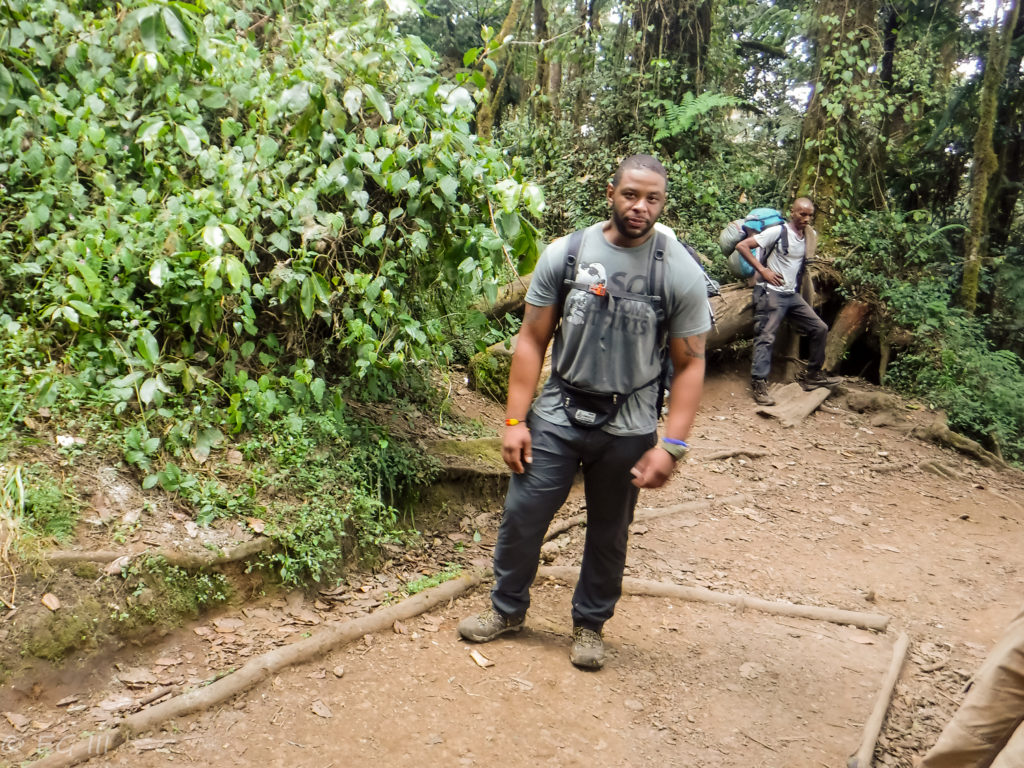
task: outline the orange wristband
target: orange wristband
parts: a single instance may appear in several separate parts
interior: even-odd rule
[[[519,424],[524,423],[521,420],[513,418],[509,418],[505,420],[505,426],[515,426]]]

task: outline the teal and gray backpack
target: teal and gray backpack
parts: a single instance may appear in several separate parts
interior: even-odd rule
[[[728,265],[731,272],[738,278],[747,278],[754,274],[754,269],[735,249],[736,245],[742,240],[754,234],[758,234],[770,227],[786,223],[786,220],[782,213],[775,209],[769,208],[755,208],[749,212],[744,219],[732,221],[721,231],[719,242],[721,250],[724,256],[728,257]],[[767,257],[766,253],[761,259],[763,264]],[[788,246],[784,242],[783,249]]]

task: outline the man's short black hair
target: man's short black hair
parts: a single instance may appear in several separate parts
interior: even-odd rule
[[[621,180],[622,176],[626,171],[633,170],[646,170],[654,172],[665,178],[667,183],[667,173],[662,163],[652,156],[644,154],[637,154],[625,158],[619,165],[612,179],[612,185],[617,187]]]

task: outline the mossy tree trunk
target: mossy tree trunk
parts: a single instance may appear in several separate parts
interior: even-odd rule
[[[867,90],[873,77],[872,41],[876,39],[877,0],[824,0],[818,3],[810,35],[814,56],[814,78],[812,94],[802,126],[801,147],[794,173],[793,193],[815,199],[817,215],[815,226],[821,234],[827,234],[840,211],[852,208],[854,180],[859,177],[859,163],[865,156],[857,131],[866,111],[877,107]]]
[[[492,59],[498,67],[501,74],[496,83],[490,68],[485,68],[487,83],[488,97],[481,105],[477,113],[477,134],[483,138],[490,138],[500,105],[507,77],[510,67],[509,63],[508,48],[504,41],[511,35],[517,27],[524,8],[524,0],[513,0],[508,13],[497,35],[500,46],[492,55]]]
[[[1003,81],[1009,54],[1009,47],[1019,14],[1019,0],[1010,0],[1003,24],[994,23],[990,35],[988,56],[983,77],[979,121],[974,141],[970,187],[970,218],[964,246],[964,270],[960,294],[961,304],[971,316],[976,311],[980,269],[985,254],[989,222],[987,201],[991,176],[998,171],[998,159],[992,145],[999,90]]]

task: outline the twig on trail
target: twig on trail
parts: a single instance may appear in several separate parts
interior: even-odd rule
[[[625,577],[622,583],[623,593],[656,596],[749,608],[772,614],[814,619],[840,624],[850,624],[865,629],[884,631],[890,619],[887,615],[772,601],[740,594],[719,593],[702,587],[683,586],[670,583],[643,580]],[[578,577],[578,569],[574,567],[556,566],[541,566],[538,570],[538,577],[549,578],[574,583]]]
[[[752,459],[761,458],[769,455],[768,450],[762,450],[742,448],[734,449],[724,450],[707,455],[703,457],[706,462],[721,460],[735,457],[744,456]]]
[[[137,702],[136,708],[140,709],[168,695],[177,689],[173,686],[166,686],[157,689]]]
[[[750,740],[773,752],[777,752],[778,750],[771,746],[761,741],[750,735],[741,729],[738,729],[738,732],[745,737]]]
[[[212,707],[242,693],[281,669],[321,657],[332,649],[360,638],[367,634],[385,630],[393,626],[395,621],[410,619],[478,585],[483,577],[480,573],[468,573],[369,615],[332,625],[299,642],[278,648],[250,659],[237,671],[202,687],[192,690],[125,718],[117,728],[91,735],[67,748],[53,753],[31,764],[36,768],[65,768],[108,753],[139,733],[150,730],[169,720]]]
[[[581,513],[574,516],[553,522],[545,535],[544,540],[549,541],[564,532],[576,526],[586,522],[586,513]]]
[[[905,660],[909,646],[909,637],[906,633],[900,632],[893,650],[893,656],[874,707],[864,727],[864,734],[859,750],[847,760],[847,768],[870,768],[876,744],[884,723],[885,718],[891,702],[892,695]]]

